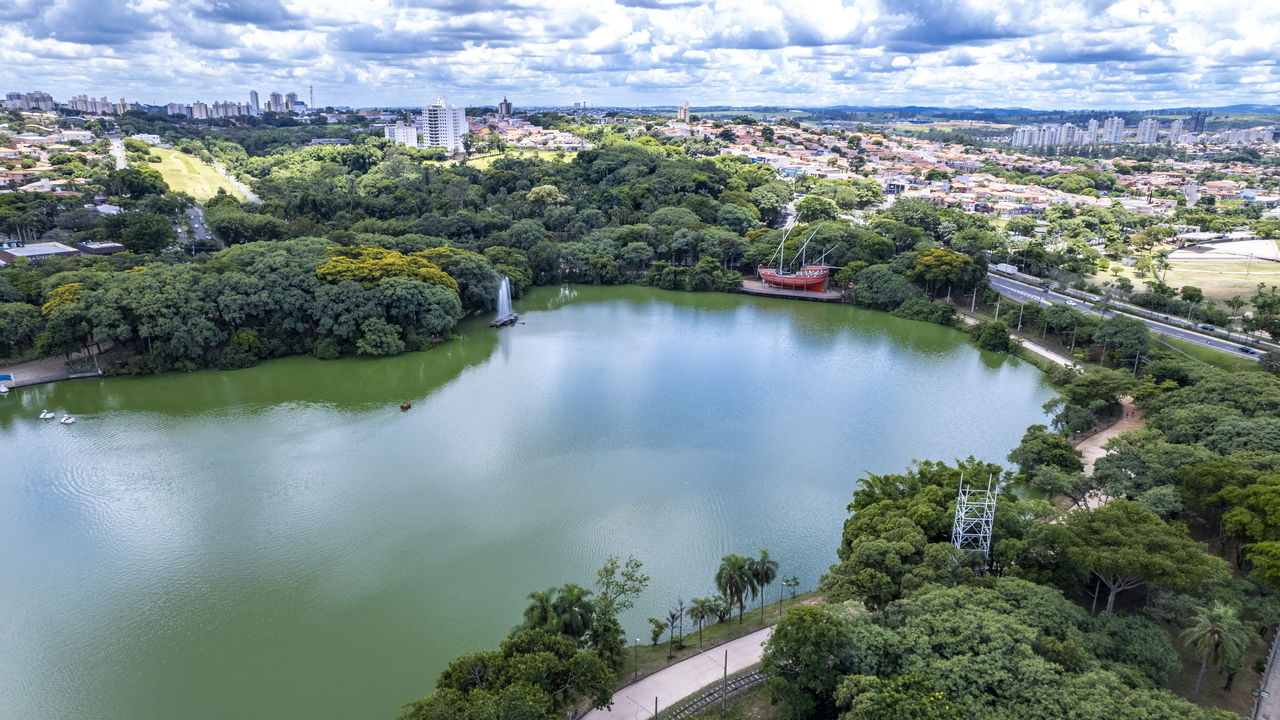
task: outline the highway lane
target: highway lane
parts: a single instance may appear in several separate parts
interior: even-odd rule
[[[1229,353],[1241,357],[1257,360],[1257,356],[1241,352],[1240,348],[1244,343],[1209,336],[1142,317],[1111,311],[1098,311],[1086,301],[1043,289],[1002,276],[990,274],[987,279],[991,287],[1003,295],[1021,303],[1036,302],[1043,304],[1068,304],[1087,314],[1104,317],[1110,317],[1121,314],[1140,320],[1153,332]]]

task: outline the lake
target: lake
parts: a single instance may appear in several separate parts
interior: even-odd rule
[[[1053,394],[1037,369],[1019,360],[978,350],[958,331],[847,306],[633,287],[539,288],[515,303],[523,324],[492,331],[483,317],[462,322],[455,342],[393,358],[280,359],[246,370],[77,381],[15,389],[0,404],[0,718],[98,720],[313,720],[317,718],[392,720],[402,703],[426,695],[443,665],[458,654],[492,648],[519,621],[527,593],[568,582],[589,585],[608,554],[633,554],[644,561],[653,583],[624,623],[630,637],[648,637],[646,617],[663,613],[677,597],[707,596],[721,555],[765,549],[808,590],[835,559],[849,495],[864,472],[901,472],[912,459],[1004,458],[1029,424],[1045,421],[1041,406]],[[80,417],[70,427],[36,418],[44,408]]]

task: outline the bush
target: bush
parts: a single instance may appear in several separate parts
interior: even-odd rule
[[[954,326],[956,321],[956,311],[955,306],[949,303],[936,303],[924,298],[911,298],[890,313],[896,317],[940,324],[948,326]]]
[[[341,355],[341,349],[337,340],[330,337],[326,337],[317,341],[312,352],[313,356],[322,360],[331,360],[338,359]]]
[[[983,349],[998,352],[1009,352],[1012,344],[1006,325],[1001,321],[986,323],[980,323],[972,328],[972,332],[979,347]]]

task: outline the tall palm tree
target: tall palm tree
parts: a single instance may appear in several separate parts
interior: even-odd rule
[[[560,588],[552,605],[558,624],[559,632],[580,642],[594,626],[595,606],[590,597],[592,592],[573,584],[567,584]]]
[[[1209,666],[1223,664],[1237,664],[1248,642],[1248,633],[1236,610],[1224,603],[1216,602],[1207,608],[1199,608],[1188,627],[1181,633],[1182,640],[1193,649],[1201,664],[1195,685],[1190,699],[1194,702],[1199,696],[1203,679]]]
[[[764,610],[765,588],[777,578],[778,563],[770,558],[768,551],[762,548],[760,552],[760,558],[749,560],[751,573],[755,588],[753,595],[758,593],[760,600],[761,620],[764,621]]]
[[[715,576],[715,583],[718,590],[727,597],[731,605],[736,604],[739,609],[739,622],[742,622],[745,609],[746,594],[755,592],[755,584],[754,575],[751,569],[752,560],[746,557],[734,554],[723,556],[721,564]]]
[[[697,624],[699,635],[699,647],[701,648],[703,644],[703,638],[702,631],[705,623],[718,615],[716,614],[715,600],[708,598],[695,598],[690,601],[690,606],[687,611],[687,616]]]
[[[529,594],[528,598],[531,602],[524,612],[524,627],[548,630],[550,632],[559,632],[559,625],[553,603],[556,588],[551,588],[545,591],[536,591]]]

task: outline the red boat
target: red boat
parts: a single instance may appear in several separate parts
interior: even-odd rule
[[[766,264],[757,267],[757,273],[764,284],[782,288],[818,292],[825,290],[831,266],[820,264],[827,253],[818,259],[818,264],[806,264],[803,259],[805,250],[823,223],[818,223],[792,260],[801,259],[801,267],[795,271],[787,270],[785,260],[785,243],[793,227],[784,234],[777,250]],[[768,267],[776,257],[779,265],[775,268]]]
[[[828,278],[830,267],[823,265],[806,265],[793,273],[785,273],[773,268],[758,267],[758,275],[765,284],[785,288],[819,292],[824,290]]]

